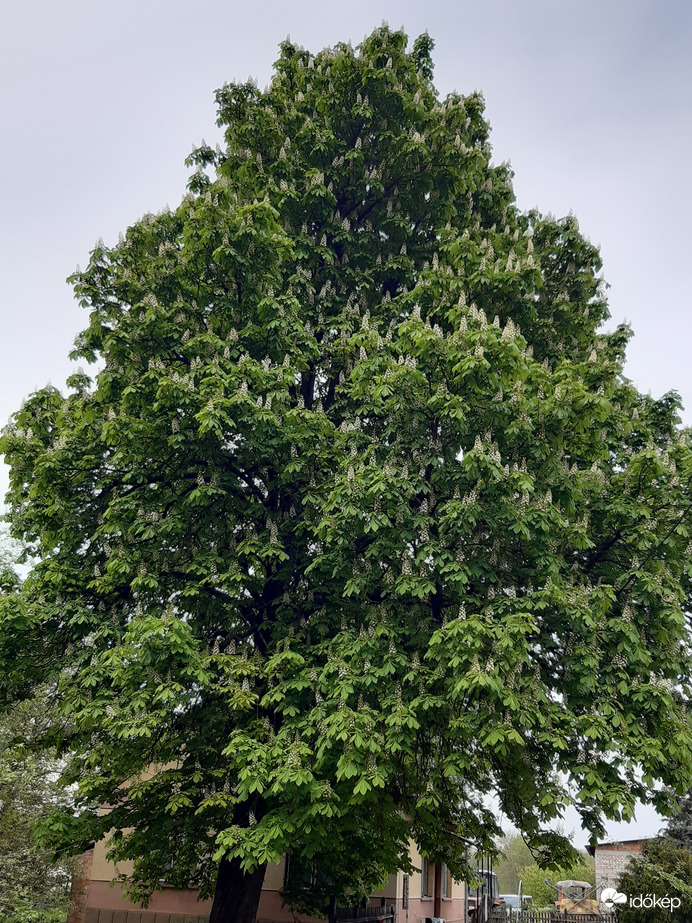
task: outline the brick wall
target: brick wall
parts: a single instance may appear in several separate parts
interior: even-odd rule
[[[630,841],[632,842],[598,845],[595,852],[595,864],[596,882],[598,886],[598,898],[603,889],[607,887],[618,888],[619,879],[631,859],[640,857],[642,850],[642,841]]]
[[[197,915],[154,912],[142,910],[136,910],[122,911],[91,908],[86,910],[84,923],[208,923],[209,915]],[[257,923],[276,923],[276,921],[262,918],[258,918]],[[460,921],[447,921],[447,923],[463,923]]]
[[[67,923],[86,923],[86,917],[89,886],[91,882],[91,875],[94,852],[93,848],[82,855],[78,860],[79,866],[72,878],[70,898],[70,905],[71,911],[68,917]]]
[[[125,911],[90,908],[86,910],[84,923],[208,923],[209,915],[202,915],[154,912],[142,910],[133,910]],[[272,920],[258,918],[257,923],[276,923]]]
[[[208,916],[171,913],[157,913],[141,910],[133,910],[125,911],[90,908],[86,912],[84,923],[208,923]]]

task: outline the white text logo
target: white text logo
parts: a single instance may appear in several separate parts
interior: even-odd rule
[[[614,888],[607,888],[602,891],[600,900],[607,909],[612,910],[614,905],[629,903],[629,906],[640,909],[651,909],[660,908],[671,912],[678,909],[681,905],[681,899],[677,897],[671,897],[667,896],[659,897],[655,894],[651,894],[634,896],[629,898],[623,893]]]

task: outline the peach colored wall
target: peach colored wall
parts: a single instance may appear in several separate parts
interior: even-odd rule
[[[211,901],[197,901],[197,889],[190,889],[182,891],[171,888],[164,888],[161,892],[154,893],[146,909],[151,912],[172,913],[209,914],[211,907]],[[117,911],[143,908],[142,904],[131,904],[119,883],[112,886],[106,881],[92,881],[88,901],[88,907]]]
[[[123,874],[128,875],[132,874],[133,863],[129,861],[122,861],[116,864],[108,859],[106,854],[110,835],[95,845],[93,855],[91,876],[92,880],[97,880],[109,882]],[[263,888],[271,890],[279,890],[283,888],[285,865],[283,857],[279,863],[273,863],[267,866]],[[108,813],[106,808],[101,814]]]
[[[421,897],[422,876],[421,875],[422,858],[417,846],[413,841],[409,841],[409,852],[412,863],[414,867],[414,871],[410,877],[409,888],[410,900]]]
[[[92,867],[92,880],[100,880],[109,882],[121,874],[130,874],[132,871],[132,863],[128,861],[126,862],[120,862],[116,864],[107,859],[106,852],[110,836],[96,844],[94,850],[94,857]]]
[[[282,905],[281,889],[283,888],[285,863],[283,858],[280,863],[272,864],[267,867],[258,914],[258,923],[264,920],[270,920],[276,923],[316,923],[315,918],[304,915],[296,915]],[[132,912],[135,908],[129,901],[120,882],[110,885],[115,867],[106,860],[101,852],[98,876],[93,875],[88,897],[88,907],[101,909],[114,912]],[[197,901],[197,889],[178,890],[168,887],[163,887],[162,891],[154,893],[146,910],[151,913],[172,914],[208,914],[211,909],[211,901]]]
[[[410,877],[409,892],[411,898],[422,898],[421,885],[422,887],[422,878],[421,874],[422,858],[416,844],[412,841],[409,842],[409,851],[412,862],[416,870]],[[465,884],[451,879],[451,884],[450,893],[448,899],[463,901],[465,893]],[[400,882],[397,896],[400,896],[402,892],[402,885]]]
[[[107,839],[94,846],[90,886],[87,907],[114,911],[133,910],[132,906],[124,895],[120,883],[111,887],[110,882],[119,874],[130,874],[131,863],[111,863],[106,857]],[[384,888],[375,891],[371,897],[371,904],[377,906],[383,897],[388,904],[396,904],[400,923],[418,923],[421,919],[433,915],[433,899],[421,896],[421,856],[416,844],[410,841],[410,856],[415,869],[409,879],[409,906],[408,913],[402,908],[403,872],[390,876]],[[285,862],[283,858],[279,863],[269,865],[266,871],[257,922],[270,920],[280,923],[315,923],[314,918],[303,915],[297,916],[282,905],[282,891],[284,880]],[[190,914],[204,914],[210,912],[211,902],[198,902],[196,890],[180,891],[165,887],[152,897],[148,910],[152,912]],[[449,923],[463,923],[464,907],[464,884],[452,880],[449,898],[442,898],[441,915]]]
[[[154,894],[146,910],[152,914],[206,915],[211,911],[211,901],[197,901],[197,892],[192,889],[181,891],[170,888],[165,888]],[[258,911],[257,923],[324,923],[316,918],[305,914],[296,914],[284,907],[281,892],[271,888],[263,890]],[[119,883],[111,887],[107,881],[92,881],[88,897],[88,907],[121,914],[134,913],[137,909],[128,901]],[[396,904],[398,923],[420,923],[421,919],[433,915],[433,900],[410,897],[408,912],[402,908],[402,900],[400,895],[396,898],[385,895],[388,904]],[[447,923],[463,923],[463,899],[442,899],[441,914]],[[268,884],[277,885],[280,871],[280,865],[274,865]],[[371,899],[371,905],[379,905],[381,897]]]
[[[464,901],[466,886],[464,882],[459,882],[452,878],[451,879],[451,885],[449,897],[451,900]]]
[[[191,889],[183,891],[165,887],[162,892],[155,893],[146,909],[150,914],[209,915],[211,908],[211,901],[197,901],[197,890]],[[282,895],[276,890],[263,890],[260,901],[257,918],[258,922],[267,921],[274,923],[324,923],[316,918],[305,914],[297,914],[283,906]],[[118,884],[112,887],[107,882],[100,881],[92,883],[89,895],[89,907],[115,913],[133,913],[143,905],[131,905]]]
[[[263,890],[274,891],[280,891],[283,889],[285,873],[285,860],[283,857],[279,863],[272,863],[267,866],[263,884]]]
[[[409,902],[408,917],[408,923],[418,923],[427,917],[433,917],[433,899],[411,898]],[[448,923],[464,923],[464,899],[441,899],[441,917]],[[397,906],[397,923],[406,923],[407,917],[399,902]]]
[[[395,874],[390,875],[384,888],[375,890],[372,892],[371,901],[375,899],[378,904],[380,899],[384,897],[389,902],[395,901],[401,892],[398,888],[399,887],[398,876]]]
[[[280,893],[275,891],[263,891],[260,900],[257,917],[258,923],[262,923],[263,919],[274,923],[308,923],[324,923],[316,918],[306,914],[298,914],[293,912],[288,908],[283,906],[282,897]]]
[[[114,910],[132,906],[129,902],[120,883],[110,884],[117,871],[115,866],[105,858],[105,846],[101,842],[96,849],[102,848],[94,859],[91,886],[89,890],[88,906]],[[197,902],[197,890],[191,889],[183,891],[164,886],[161,892],[155,892],[147,909],[153,912],[208,913],[211,907],[211,902]],[[263,889],[263,905],[265,895],[277,894],[283,887],[285,864],[283,858],[279,864],[272,864],[267,867]],[[122,863],[116,867],[122,870],[126,864]],[[273,906],[277,902],[271,898],[270,902]],[[285,919],[293,920],[289,914]]]

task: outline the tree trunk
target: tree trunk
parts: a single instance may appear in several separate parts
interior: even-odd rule
[[[248,874],[241,869],[239,859],[235,858],[231,860],[221,859],[209,923],[255,923],[265,873],[266,865],[260,866],[253,872]]]

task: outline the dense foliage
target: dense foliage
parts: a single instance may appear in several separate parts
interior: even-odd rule
[[[678,845],[692,851],[692,792],[688,792],[684,797],[679,800],[676,813],[672,815],[665,828],[663,835],[673,840]]]
[[[67,396],[49,387],[31,396],[6,430],[0,446],[11,464],[11,524],[38,558],[22,590],[2,603],[0,692],[7,699],[22,697],[46,679],[59,683],[59,708],[70,719],[51,736],[68,760],[64,781],[78,783],[79,813],[58,815],[45,833],[61,850],[75,850],[113,828],[112,856],[134,859],[133,895],[149,892],[162,878],[212,891],[221,857],[240,859],[247,872],[290,851],[302,863],[318,857],[328,891],[365,893],[390,870],[407,866],[408,838],[464,878],[464,836],[488,851],[499,831],[488,793],[539,854],[568,857],[569,844],[548,828],[571,803],[596,837],[605,817],[630,817],[636,798],[666,806],[657,780],[678,791],[692,783],[687,625],[692,456],[675,395],[644,397],[621,375],[628,329],[607,333],[599,254],[571,217],[560,220],[515,208],[509,167],[493,165],[480,95],[439,97],[431,82],[431,42],[382,27],[356,49],[343,44],[314,55],[285,41],[269,88],[232,83],[217,94],[226,147],[197,149],[189,194],[175,210],[145,216],[113,247],[99,242],[74,287],[91,317],[74,353],[101,370],[71,377]],[[100,802],[114,806],[106,819],[92,810]]]
[[[677,846],[669,840],[663,839],[644,841],[641,859],[631,860],[619,883],[620,891],[627,895],[628,901],[615,907],[617,923],[689,923],[692,918],[692,853],[687,849]],[[658,906],[651,900],[655,897],[671,901],[667,906]]]
[[[500,893],[518,893],[521,868],[534,865],[534,856],[521,835],[512,835],[504,838],[498,844],[501,851],[493,866],[493,870],[497,874]]]
[[[37,844],[34,835],[36,825],[58,808],[70,804],[70,796],[58,783],[59,767],[49,751],[35,750],[33,745],[56,720],[47,690],[40,690],[35,698],[17,704],[0,717],[0,922],[15,921],[23,923],[42,923],[66,918],[70,881],[70,863],[54,864],[52,854]],[[12,567],[13,552],[3,533],[0,537],[0,591],[7,595],[18,592],[20,583]]]

